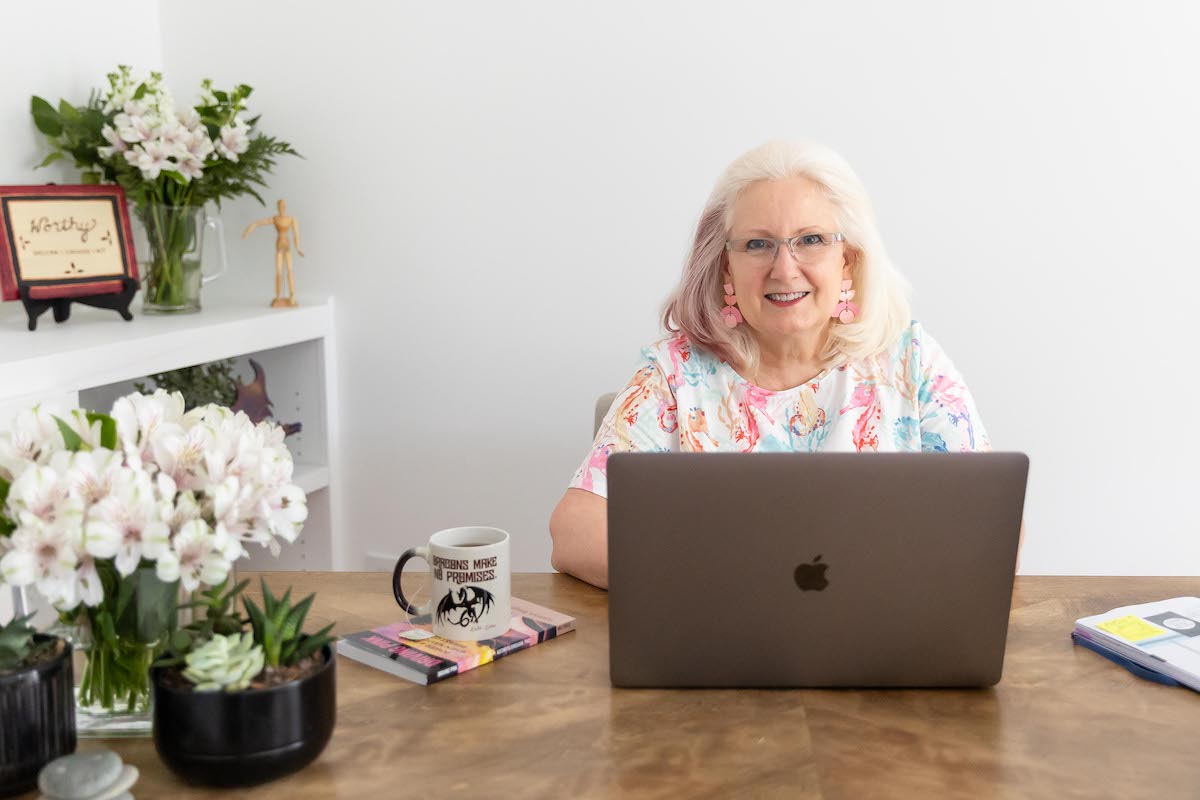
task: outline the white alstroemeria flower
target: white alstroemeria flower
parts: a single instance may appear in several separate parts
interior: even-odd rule
[[[238,474],[239,470],[232,467],[238,456],[240,437],[247,429],[239,418],[246,416],[240,412],[236,414],[226,408],[212,404],[192,410],[184,424],[192,424],[206,427],[212,434],[212,439],[205,453],[205,461],[206,471],[210,484],[221,484],[232,474]]]
[[[238,155],[245,152],[249,148],[248,126],[245,122],[239,119],[231,126],[227,125],[220,128],[220,137],[215,143],[216,150],[222,156],[231,161],[238,162]]]
[[[242,484],[235,476],[229,476],[221,484],[210,487],[212,499],[212,516],[219,534],[226,535],[237,542],[254,542],[270,549],[274,555],[278,555],[279,546],[272,534],[268,519],[269,509],[260,487],[250,484]]]
[[[201,162],[205,161],[214,151],[214,146],[212,140],[208,135],[207,130],[202,127],[200,129],[191,131],[187,146],[187,151],[191,157]]]
[[[97,558],[115,558],[115,566],[121,575],[129,575],[136,569],[141,559],[157,560],[168,549],[170,533],[166,521],[174,511],[174,485],[169,477],[160,475],[157,483],[143,470],[124,467],[112,478],[112,492],[92,507],[85,529],[84,545],[86,552]],[[162,497],[166,490],[171,492],[170,497]]]
[[[253,516],[254,508],[257,499],[252,487],[241,485],[236,477],[228,476],[221,483],[208,486],[208,493],[212,501],[212,517],[215,523],[224,525],[226,532],[239,539],[247,527],[245,521]]]
[[[200,116],[194,108],[185,108],[178,111],[176,117],[179,123],[184,126],[187,130],[193,132],[202,125]]]
[[[104,595],[102,582],[99,576],[94,558],[85,552],[81,556],[75,570],[75,579],[73,589],[74,595],[85,605],[91,607],[98,606],[103,600]]]
[[[112,478],[123,465],[123,454],[104,448],[96,448],[90,451],[69,452],[65,451],[57,453],[51,458],[50,466],[60,475],[68,493],[80,499],[85,506],[90,506],[107,496],[111,490]]]
[[[181,491],[177,494],[171,515],[166,521],[169,528],[173,531],[179,531],[187,521],[202,518],[203,514],[202,508],[194,493],[190,491]]]
[[[291,482],[294,472],[294,464],[290,452],[284,447],[264,449],[260,463],[259,480],[268,491],[276,490]]]
[[[205,468],[205,456],[214,441],[214,435],[211,429],[202,424],[187,425],[186,414],[183,425],[173,424],[161,426],[150,434],[151,453],[160,470],[174,480],[181,490],[202,490],[209,483]]]
[[[134,393],[121,398],[114,403],[111,415],[116,422],[118,437],[131,466],[140,467],[143,461],[150,458],[152,437],[157,427],[165,425],[179,425],[183,419],[184,399],[180,392],[169,394],[159,388],[152,396]]]
[[[268,508],[267,517],[268,526],[272,533],[290,543],[295,541],[307,516],[306,495],[296,484],[287,484],[280,490],[268,496],[265,502]]]
[[[217,537],[203,520],[196,519],[189,522],[174,536],[170,548],[156,562],[156,573],[159,579],[165,582],[179,580],[186,591],[195,591],[200,584],[217,585],[226,579],[231,567],[231,562],[217,547]]]
[[[180,158],[188,154],[187,147],[191,140],[192,134],[184,125],[175,120],[171,120],[168,124],[164,124],[159,132],[159,138],[164,146],[171,148],[173,157]]]
[[[126,152],[125,156],[128,161],[139,169],[146,180],[156,180],[163,170],[171,170],[175,165],[169,159],[174,153],[174,149],[163,144],[158,140],[151,140]]]
[[[129,117],[142,117],[146,115],[150,109],[149,104],[144,101],[132,100],[126,102],[122,108],[123,113]]]
[[[101,157],[107,159],[112,158],[115,154],[127,152],[129,146],[128,143],[121,139],[116,130],[110,126],[107,125],[102,128],[102,134],[105,139],[110,142],[110,146],[97,147],[97,151]]]
[[[190,156],[187,156],[178,162],[175,170],[187,180],[200,179],[203,174],[203,165],[201,161]]]
[[[35,584],[40,592],[57,608],[66,611],[79,603],[75,593],[75,571],[78,561],[75,546],[78,540],[77,524],[48,523],[40,518],[26,513],[10,538],[8,551],[0,561],[0,575],[8,585],[19,586]]]
[[[20,412],[14,419],[10,430],[0,433],[0,475],[7,474],[15,478],[29,466],[35,464],[47,464],[54,453],[63,450],[65,446],[56,422],[51,414],[40,406]]]
[[[83,509],[82,502],[70,497],[68,485],[57,470],[50,466],[33,466],[24,471],[10,486],[7,502],[7,506],[14,517],[28,515],[39,519],[48,524],[54,522],[61,516],[73,514],[81,514]]]
[[[125,143],[134,144],[146,142],[152,139],[157,121],[154,117],[140,115],[134,116],[127,113],[122,113],[114,116],[113,123],[119,136]]]

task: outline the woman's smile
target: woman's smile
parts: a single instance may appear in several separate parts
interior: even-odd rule
[[[775,293],[764,295],[771,305],[782,308],[794,306],[798,304],[806,298],[810,296],[811,292],[795,292],[791,293]]]

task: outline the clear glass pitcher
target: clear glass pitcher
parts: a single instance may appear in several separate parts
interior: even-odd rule
[[[219,219],[207,216],[203,206],[171,206],[151,203],[137,208],[137,216],[141,224],[141,237],[137,245],[142,286],[144,313],[183,313],[199,311],[201,287],[225,273],[227,265],[223,228]],[[216,250],[205,246],[205,235],[209,230],[216,233]],[[211,272],[205,271],[205,266],[215,262],[218,268]]]

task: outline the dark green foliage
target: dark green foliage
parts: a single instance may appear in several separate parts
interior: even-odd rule
[[[35,630],[27,623],[35,616],[31,614],[27,616],[13,619],[6,626],[0,626],[0,673],[11,672],[22,666],[32,653],[34,649],[34,638]]]
[[[153,381],[156,387],[171,392],[179,392],[183,394],[186,410],[213,403],[223,406],[232,406],[237,397],[237,380],[232,371],[233,363],[232,358],[147,376],[147,380]],[[143,383],[138,382],[133,385],[137,391],[147,395],[153,391]]]
[[[8,537],[15,529],[15,524],[5,516],[4,511],[11,483],[0,476],[0,537]]]

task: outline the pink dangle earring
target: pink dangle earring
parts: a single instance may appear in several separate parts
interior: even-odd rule
[[[732,283],[727,283],[723,286],[725,294],[724,299],[726,306],[720,311],[726,327],[733,328],[744,321],[742,316],[739,310],[736,306],[737,299],[734,293],[734,287]]]
[[[859,315],[860,311],[859,307],[851,301],[855,295],[855,291],[851,288],[853,283],[851,279],[845,279],[842,283],[840,295],[840,301],[831,316],[844,324],[849,324]]]

